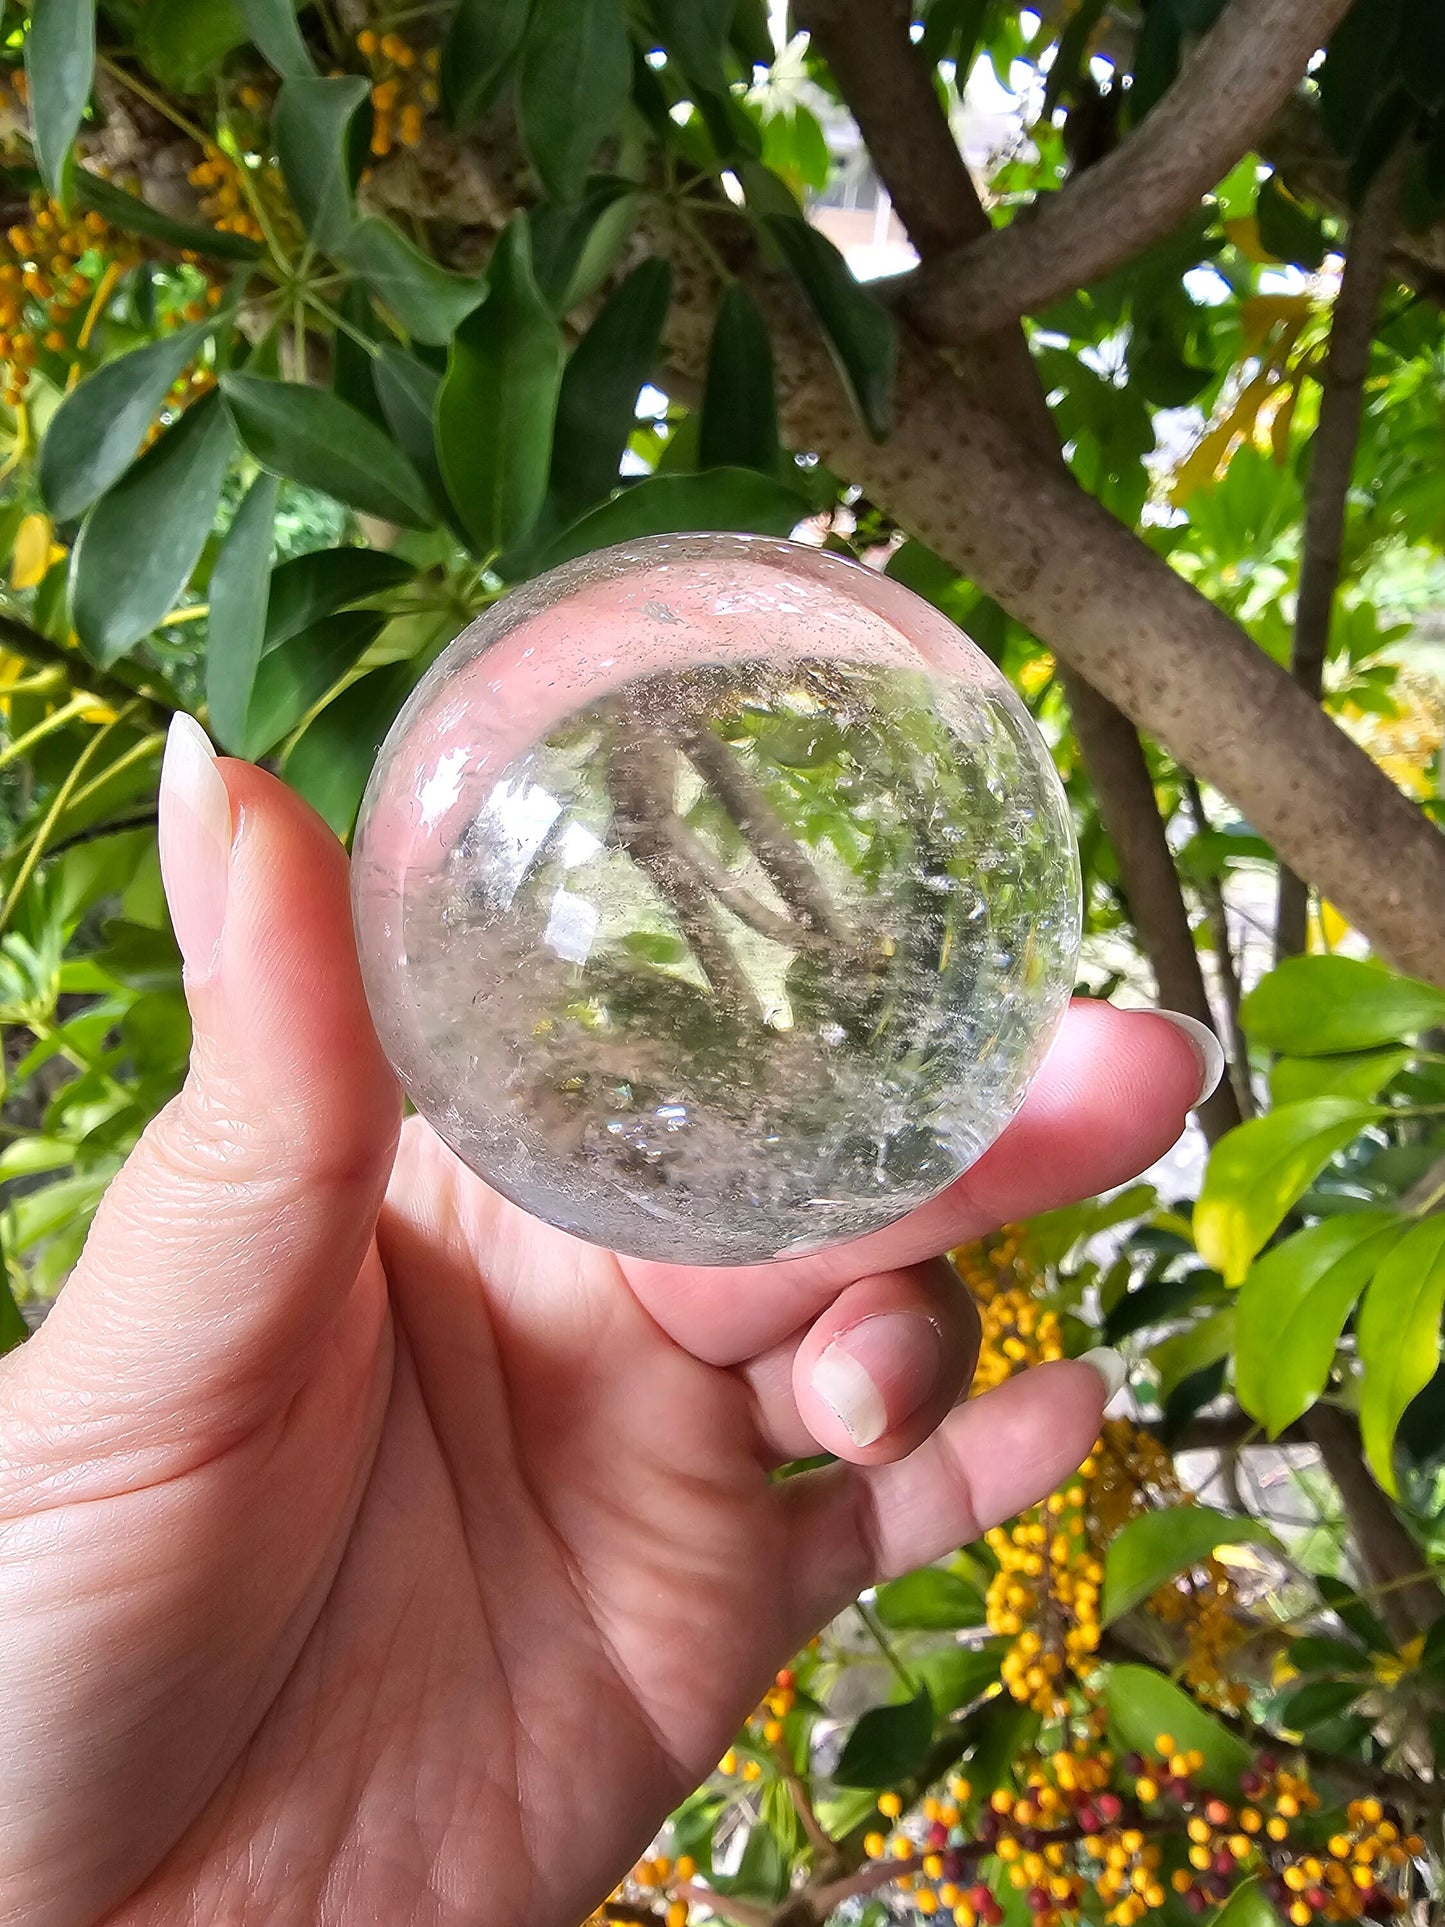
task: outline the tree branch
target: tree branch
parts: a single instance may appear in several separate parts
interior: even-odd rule
[[[1340,571],[1350,483],[1357,451],[1371,349],[1383,294],[1389,278],[1389,262],[1407,153],[1402,143],[1378,171],[1363,198],[1350,231],[1344,267],[1332,315],[1327,354],[1319,375],[1322,393],[1317,427],[1311,442],[1291,668],[1295,680],[1316,702],[1320,699]],[[1307,939],[1308,886],[1287,867],[1280,872],[1275,951],[1280,959],[1304,951]]]
[[[1248,1046],[1240,1022],[1242,988],[1230,934],[1226,901],[1219,880],[1211,875],[1198,885],[1213,940],[1216,964],[1228,1027],[1226,1043],[1230,1072],[1241,1117],[1250,1118],[1257,1113],[1256,1097],[1250,1080]],[[1188,809],[1197,834],[1205,834],[1211,826],[1198,781],[1185,771],[1183,788]]]
[[[991,233],[991,225],[928,74],[911,41],[909,0],[799,0],[796,15],[823,53],[897,210],[925,264],[939,250]],[[1215,1027],[1185,905],[1141,744],[1130,721],[1076,673],[1066,668],[1061,673],[1079,748],[1118,861],[1129,911],[1154,972],[1161,1001]],[[1011,318],[994,334],[971,342],[956,364],[959,377],[982,405],[994,408],[1045,461],[1064,467],[1055,428],[1022,332]],[[1222,1084],[1199,1113],[1211,1142],[1241,1120],[1231,1085]]]
[[[996,329],[1101,279],[1176,229],[1205,195],[1253,145],[1304,73],[1310,59],[1346,11],[1350,0],[1230,0],[1215,24],[1190,53],[1164,99],[1112,153],[1008,227],[924,267],[901,286],[910,316],[925,337],[953,344]]]
[[[1392,1637],[1402,1645],[1437,1622],[1445,1613],[1445,1594],[1428,1579],[1416,1578],[1424,1562],[1423,1551],[1395,1513],[1365,1466],[1358,1428],[1352,1419],[1338,1408],[1320,1402],[1301,1421],[1301,1429],[1320,1452],[1323,1463],[1340,1496],[1368,1582],[1381,1590],[1375,1604]]]
[[[1208,995],[1191,926],[1138,733],[1128,719],[1079,675],[1065,671],[1065,685],[1075,728],[1097,796],[1101,818],[1117,858],[1130,916],[1153,968],[1161,1002],[1219,1030]],[[1225,1079],[1198,1112],[1200,1124],[1211,1144],[1242,1121],[1232,1078]]]
[[[39,668],[60,668],[75,689],[117,707],[138,703],[138,715],[150,727],[164,729],[179,706],[175,697],[136,665],[123,660],[106,671],[75,650],[61,647],[24,622],[0,612],[0,646]]]
[[[1079,487],[1065,470],[1026,447],[901,320],[894,430],[886,444],[875,443],[859,425],[839,385],[831,359],[791,290],[753,264],[744,277],[771,324],[783,421],[798,445],[812,448],[995,599],[1183,763],[1215,787],[1395,965],[1435,983],[1445,983],[1445,837],[1251,638]],[[704,366],[714,293],[711,267],[674,240],[675,287],[669,346],[686,367]],[[1378,863],[1381,848],[1392,852],[1388,873]]]

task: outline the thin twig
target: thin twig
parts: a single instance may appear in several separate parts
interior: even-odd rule
[[[1343,270],[1331,320],[1328,351],[1317,373],[1322,392],[1318,422],[1311,444],[1291,667],[1294,679],[1316,702],[1320,699],[1340,574],[1349,489],[1358,445],[1371,348],[1389,272],[1389,262],[1408,150],[1402,142],[1375,174],[1351,226]],[[1307,941],[1309,891],[1307,883],[1281,865],[1276,930],[1276,959],[1302,953]]]

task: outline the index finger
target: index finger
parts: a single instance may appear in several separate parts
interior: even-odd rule
[[[1128,1181],[1164,1154],[1182,1133],[1188,1112],[1217,1082],[1223,1059],[1218,1044],[1198,1026],[1167,1013],[1123,1011],[1094,1000],[1076,1000],[1020,1113],[980,1160],[937,1197],[891,1226],[849,1243],[777,1263],[733,1268],[695,1267],[625,1258],[620,1261],[635,1294],[656,1322],[679,1344],[714,1365],[739,1364],[801,1329],[846,1285],[972,1241],[1003,1224],[1086,1197]]]

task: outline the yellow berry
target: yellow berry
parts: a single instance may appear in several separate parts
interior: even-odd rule
[[[869,1832],[865,1835],[863,1844],[865,1855],[871,1859],[881,1858],[887,1850],[887,1840],[882,1832],[875,1830]]]
[[[891,1819],[897,1819],[902,1813],[902,1802],[900,1797],[895,1791],[886,1791],[878,1797],[877,1806],[880,1813]]]

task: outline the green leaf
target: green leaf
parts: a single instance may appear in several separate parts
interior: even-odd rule
[[[331,614],[414,579],[416,569],[399,557],[361,546],[312,551],[282,563],[272,574],[267,604],[263,654],[280,647]]]
[[[1366,1688],[1360,1680],[1321,1679],[1309,1682],[1282,1695],[1272,1710],[1273,1721],[1286,1730],[1306,1735],[1321,1726],[1336,1720],[1350,1708]]]
[[[492,258],[487,299],[455,334],[436,404],[436,438],[440,465],[449,495],[478,555],[491,556],[521,541],[534,526],[545,499],[563,353],[560,330],[536,287],[531,268],[529,238],[524,216],[515,218],[498,242]]]
[[[1363,1050],[1394,1043],[1445,1022],[1445,992],[1370,962],[1339,956],[1289,958],[1261,981],[1241,1005],[1241,1021],[1253,1042],[1265,1049],[1301,1056],[1315,1057]]]
[[[398,347],[387,345],[371,363],[372,380],[386,422],[399,447],[421,477],[440,515],[455,520],[439,464],[434,424],[436,396],[441,377],[435,370]],[[465,532],[457,524],[457,532],[465,538]]]
[[[464,277],[451,272],[420,251],[388,222],[372,216],[357,219],[331,251],[336,259],[356,273],[374,297],[413,339],[438,346],[447,343],[463,320],[480,305],[488,289],[483,277]]]
[[[91,90],[95,58],[95,0],[43,0],[31,8],[31,21],[24,48],[32,138],[36,162],[50,196],[57,201],[65,200],[64,174]]]
[[[715,92],[722,93],[728,85],[724,57],[737,0],[652,0],[651,12],[661,44],[675,60],[686,76]]]
[[[15,1301],[4,1273],[0,1270],[0,1356],[4,1356],[25,1340],[29,1334],[28,1326]]]
[[[550,544],[540,564],[543,569],[603,547],[657,533],[715,530],[789,535],[807,512],[798,494],[782,483],[746,469],[714,469],[698,475],[656,475],[641,480],[585,516]]]
[[[889,429],[896,345],[892,318],[854,277],[837,247],[800,216],[764,215],[762,225],[779,248],[812,307],[866,427],[877,441],[885,438]]]
[[[46,504],[55,521],[65,522],[80,514],[119,480],[134,459],[146,433],[183,368],[194,358],[215,323],[211,319],[179,330],[103,365],[65,396],[47,428],[40,450],[39,481]]]
[[[1328,1574],[1316,1574],[1315,1583],[1326,1605],[1370,1652],[1391,1654],[1395,1651],[1394,1643],[1380,1620],[1359,1597],[1355,1588]]]
[[[350,836],[366,783],[383,739],[415,682],[417,672],[412,662],[399,662],[373,671],[354,682],[318,713],[289,749],[284,766],[285,779],[304,797],[342,839]]]
[[[617,130],[629,100],[632,70],[630,44],[621,0],[533,0],[522,44],[517,83],[517,116],[523,144],[548,196],[567,205],[581,201],[591,160],[602,140]]]
[[[516,60],[527,21],[530,0],[459,0],[441,50],[440,78],[443,101],[452,126],[460,131],[472,127],[484,116],[500,92]]]
[[[839,1785],[869,1788],[887,1788],[912,1775],[923,1763],[931,1746],[934,1720],[932,1701],[926,1687],[905,1703],[872,1708],[861,1717],[849,1735],[832,1777]]]
[[[1041,1725],[1040,1716],[1031,1708],[1014,1701],[1010,1695],[1001,1695],[969,1717],[968,1729],[977,1735],[969,1755],[968,1774],[976,1798],[985,1799],[994,1790],[1012,1779],[1016,1764],[1036,1741]]]
[[[1241,1283],[1253,1258],[1326,1163],[1381,1113],[1376,1106],[1345,1098],[1324,1097],[1286,1106],[1234,1128],[1214,1146],[1192,1220],[1198,1251],[1231,1284]]]
[[[1325,1388],[1345,1321],[1378,1263],[1401,1234],[1403,1223],[1389,1212],[1373,1211],[1326,1219],[1297,1232],[1255,1261],[1239,1290],[1234,1366],[1236,1394],[1243,1409],[1264,1423],[1272,1439],[1304,1413]]]
[[[1317,271],[1323,263],[1326,250],[1325,239],[1318,220],[1287,192],[1276,175],[1270,174],[1259,186],[1255,212],[1256,225],[1262,247],[1276,260],[1294,265],[1309,272]]]
[[[192,405],[89,512],[72,553],[70,583],[72,621],[83,648],[96,662],[106,666],[153,629],[172,608],[188,580],[214,522],[224,478],[235,448],[235,434],[218,395],[211,393]]]
[[[990,1639],[975,1648],[952,1642],[910,1658],[909,1668],[919,1687],[927,1689],[936,1719],[940,1721],[977,1702],[998,1686],[1003,1658],[1008,1650],[1007,1639]],[[901,1698],[901,1689],[892,1697]]]
[[[354,145],[353,122],[361,103],[368,98],[368,83],[360,76],[319,77],[309,71],[285,81],[277,96],[272,118],[272,132],[286,188],[308,234],[320,249],[330,252],[344,240],[355,220],[353,185],[362,160]]]
[[[621,459],[635,424],[637,397],[655,364],[671,291],[671,267],[665,260],[651,259],[639,264],[610,295],[567,362],[559,389],[551,462],[551,486],[561,513],[568,519],[608,495],[617,486]]]
[[[767,327],[754,301],[739,281],[728,285],[720,302],[710,347],[700,424],[699,459],[701,467],[742,467],[772,473],[778,464],[779,445],[772,349]]]
[[[234,0],[149,0],[139,17],[135,48],[142,62],[165,88],[182,93],[198,92],[230,52],[245,42],[249,35]]]
[[[1206,1506],[1185,1504],[1145,1513],[1121,1526],[1107,1548],[1100,1623],[1108,1625],[1136,1607],[1178,1575],[1206,1562],[1218,1545],[1252,1543],[1278,1548],[1273,1534],[1258,1521],[1246,1516],[1232,1516]]]
[[[877,1589],[874,1608],[882,1625],[897,1630],[955,1629],[982,1625],[985,1618],[984,1602],[977,1589],[955,1573],[934,1566],[911,1572]]]
[[[535,279],[550,309],[560,317],[595,293],[610,272],[634,224],[640,197],[632,183],[612,177],[594,177],[581,204],[571,208],[542,202],[529,215]]]
[[[1229,1305],[1155,1345],[1149,1355],[1159,1375],[1159,1396],[1167,1403],[1186,1382],[1227,1357],[1234,1342],[1235,1306]]]
[[[1381,1486],[1393,1497],[1398,1497],[1392,1450],[1396,1430],[1410,1402],[1431,1380],[1441,1359],[1440,1320],[1445,1301],[1445,1216],[1434,1216],[1412,1226],[1384,1257],[1365,1292],[1357,1321],[1357,1344],[1363,1375],[1360,1405],[1360,1428],[1367,1458]]]
[[[1237,1793],[1239,1777],[1251,1766],[1251,1750],[1224,1726],[1198,1706],[1192,1698],[1162,1674],[1147,1666],[1128,1664],[1109,1667],[1103,1692],[1116,1752],[1153,1753],[1160,1735],[1172,1736],[1180,1752],[1200,1751],[1206,1763],[1197,1778],[1210,1791]]]
[[[421,480],[394,442],[366,417],[324,389],[241,374],[227,373],[221,377],[221,392],[243,443],[258,462],[277,474],[329,494],[363,512],[409,527],[429,527],[436,519]]]
[[[245,236],[173,221],[136,196],[81,168],[75,174],[75,196],[79,204],[101,215],[109,224],[123,232],[147,236],[179,250],[190,251],[212,259],[247,261],[257,260],[265,252],[258,243]]]
[[[1275,1107],[1331,1094],[1370,1102],[1411,1062],[1412,1052],[1406,1048],[1387,1047],[1377,1050],[1314,1058],[1277,1057],[1270,1073],[1270,1094]]]
[[[247,715],[243,754],[251,760],[258,760],[294,729],[355,664],[376,639],[387,620],[383,613],[351,610],[330,615],[264,655],[255,678]]]
[[[1258,1880],[1252,1879],[1237,1885],[1223,1906],[1214,1916],[1210,1927],[1278,1927],[1281,1915],[1268,1898]]]
[[[275,515],[279,486],[277,478],[263,472],[252,484],[240,506],[218,554],[210,581],[206,684],[209,723],[212,736],[230,753],[240,753],[244,743],[249,699],[261,657],[265,632]]]
[[[293,0],[236,0],[249,37],[275,71],[287,79],[314,73],[314,67],[299,29]]]

